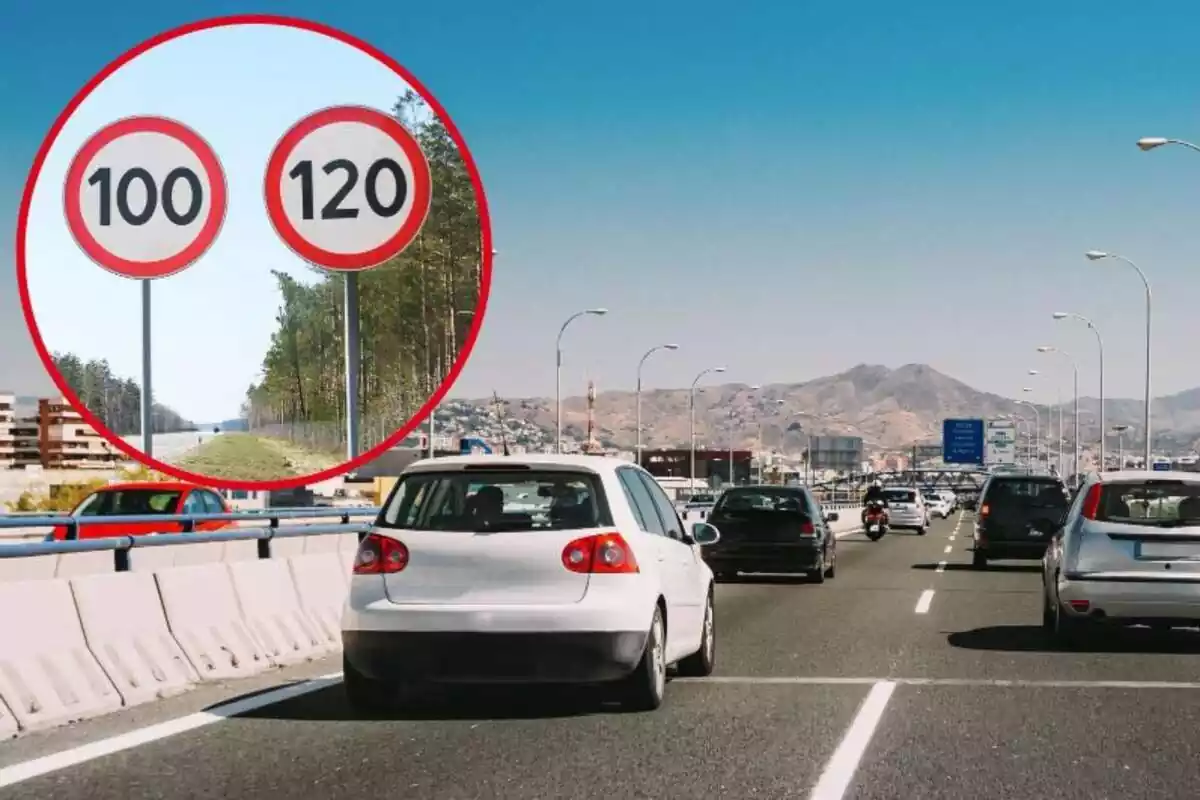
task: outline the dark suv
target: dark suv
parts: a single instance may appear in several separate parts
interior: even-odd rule
[[[975,521],[973,567],[985,568],[989,559],[1020,559],[1041,560],[1048,546],[1048,538],[1036,523],[1040,520],[1058,521],[1064,516],[1069,504],[1069,493],[1061,478],[1045,475],[1018,475],[1007,474],[990,476],[980,491]]]

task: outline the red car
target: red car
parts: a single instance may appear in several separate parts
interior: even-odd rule
[[[115,523],[99,521],[104,517],[119,517],[183,514],[214,514],[231,512],[225,500],[213,490],[181,482],[132,482],[106,485],[84,499],[69,515],[79,518],[77,538],[82,539],[183,532],[183,524],[179,522],[137,523]],[[232,526],[230,521],[195,522],[193,531],[210,531]],[[67,527],[56,526],[51,537],[56,540],[66,540]]]

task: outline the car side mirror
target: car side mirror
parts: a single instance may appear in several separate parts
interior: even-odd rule
[[[691,529],[691,537],[696,544],[703,546],[707,546],[712,545],[718,542],[720,538],[720,531],[714,526],[705,522],[695,522]]]
[[[839,520],[839,516],[838,512],[829,512],[825,514],[825,522],[836,522]]]

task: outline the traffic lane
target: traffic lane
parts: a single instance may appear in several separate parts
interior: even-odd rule
[[[925,536],[890,534],[877,542],[840,539],[837,576],[819,585],[788,577],[747,576],[733,583],[718,584],[716,597],[717,657],[716,675],[724,677],[876,677],[904,674],[914,660],[921,660],[915,649],[930,644],[945,649],[945,641],[919,636],[927,624],[928,610],[918,611],[922,598],[934,585],[931,574],[909,569],[909,565],[941,551],[945,544],[932,533]],[[936,608],[940,601],[935,592],[925,608]]]
[[[202,684],[185,693],[125,709],[111,714],[61,727],[27,733],[14,740],[0,742],[0,769],[155,725],[201,711],[217,704],[340,671],[342,663],[340,654],[308,663],[270,671],[253,677]]]
[[[276,798],[284,795],[357,799],[409,793],[433,799],[561,797],[584,798],[794,797],[808,794],[853,718],[869,687],[859,686],[742,686],[672,683],[663,707],[653,713],[621,713],[578,693],[550,693],[535,689],[461,693],[452,701],[436,702],[421,712],[374,720],[355,719],[338,686],[0,790],[0,798],[51,797],[72,800]]]
[[[1017,800],[1063,798],[1195,797],[1200,776],[1200,743],[1194,734],[1200,722],[1200,690],[1151,690],[914,686],[898,686],[859,766],[847,800],[892,800],[896,798]]]
[[[1193,681],[1200,661],[1200,632],[1195,630],[1151,631],[1147,629],[1102,628],[1078,645],[1069,648],[1051,637],[1042,627],[1042,589],[1040,568],[1036,565],[1021,572],[1014,571],[1024,565],[1013,562],[1010,572],[949,572],[935,576],[939,601],[931,607],[926,626],[918,631],[918,644],[909,674],[913,677],[1037,680],[1098,680]]]

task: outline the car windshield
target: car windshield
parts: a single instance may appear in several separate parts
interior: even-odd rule
[[[502,470],[458,470],[439,472],[420,471],[408,475],[400,480],[390,496],[377,523],[381,527],[411,530],[482,532],[581,529],[613,525],[597,475],[589,472],[528,468],[506,468]]]
[[[781,512],[786,513],[808,514],[806,501],[803,493],[794,490],[765,488],[767,489],[736,489],[725,492],[713,510],[713,516],[766,512],[771,513]]]
[[[109,516],[161,515],[174,513],[181,492],[177,490],[163,489],[121,489],[98,491],[86,499],[76,510],[75,515],[84,517]]]
[[[1005,479],[994,481],[987,493],[986,502],[990,506],[1056,509],[1065,509],[1068,504],[1068,495],[1064,485],[1056,480],[1020,479]]]
[[[1168,527],[1175,526],[1200,526],[1200,482],[1168,481],[1145,480],[1136,482],[1123,482],[1103,485],[1095,517],[1096,521]]]
[[[916,502],[916,495],[913,490],[893,489],[885,490],[884,495],[888,502],[911,503]]]

